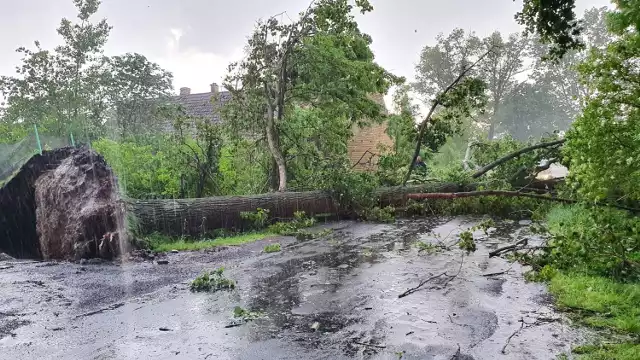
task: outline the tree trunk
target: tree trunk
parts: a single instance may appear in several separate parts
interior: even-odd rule
[[[269,148],[271,152],[275,162],[277,166],[278,177],[279,181],[278,187],[278,191],[282,192],[286,191],[287,184],[287,180],[286,167],[285,160],[283,155],[277,144],[275,137],[275,129],[273,117],[269,116],[270,119],[267,119],[267,137]]]
[[[264,86],[265,93],[267,100],[266,135],[269,149],[277,166],[279,183],[278,186],[278,191],[282,192],[286,191],[287,183],[286,162],[279,146],[276,131],[275,121],[276,111],[272,102],[271,91],[267,83],[265,81]],[[278,117],[282,113],[278,110]]]
[[[201,198],[203,196],[205,183],[206,183],[206,171],[201,167],[206,165],[200,165],[198,177],[198,184],[197,184],[195,197],[197,198]]]
[[[495,96],[494,99],[493,111],[492,115],[489,129],[488,134],[488,139],[489,141],[493,140],[495,133],[495,126],[498,110],[499,112],[498,97],[499,96]]]
[[[327,191],[310,191],[308,192],[284,192],[245,196],[230,196],[173,200],[167,199],[134,200],[129,202],[129,211],[136,217],[139,233],[146,234],[157,232],[175,236],[186,235],[197,236],[219,228],[236,229],[242,229],[246,225],[240,216],[241,212],[249,212],[254,211],[258,208],[269,209],[271,218],[292,218],[295,211],[302,211],[311,216],[322,214],[344,215],[344,211]],[[391,205],[396,206],[404,204],[406,200],[406,194],[425,191],[436,192],[451,192],[471,190],[475,187],[462,187],[454,183],[442,183],[403,187],[392,187],[377,189],[376,194],[381,206]]]

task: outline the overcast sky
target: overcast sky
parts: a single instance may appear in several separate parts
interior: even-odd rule
[[[208,92],[211,81],[220,83],[229,62],[239,57],[243,46],[257,19],[268,17],[286,10],[291,14],[296,14],[308,5],[308,0],[103,0],[96,20],[106,17],[113,28],[106,49],[108,56],[137,51],[174,73],[174,89],[185,86],[192,88],[192,92]],[[396,74],[412,79],[420,48],[433,42],[436,35],[441,32],[447,33],[456,27],[472,30],[482,36],[498,30],[504,33],[521,31],[513,17],[521,5],[521,1],[503,0],[372,0],[374,12],[358,18],[361,29],[373,37],[373,49],[379,63]],[[56,29],[62,17],[75,18],[75,11],[72,0],[0,0],[0,75],[11,75],[20,59],[14,51],[18,46],[31,46],[34,40],[39,40],[45,48],[54,47],[59,41]],[[610,5],[609,0],[576,0],[579,14],[589,7]]]

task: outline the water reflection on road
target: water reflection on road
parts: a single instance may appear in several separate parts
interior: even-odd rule
[[[435,218],[399,221],[390,225],[343,222],[323,225],[337,229],[328,237],[301,242],[289,237],[273,239],[213,253],[196,252],[169,255],[169,266],[142,262],[118,266],[107,264],[81,267],[75,264],[16,263],[12,268],[0,271],[0,289],[5,295],[0,310],[0,329],[7,333],[0,342],[0,353],[8,358],[109,359],[399,359],[460,359],[552,359],[576,341],[576,336],[553,311],[542,285],[523,282],[520,266],[498,258],[488,258],[487,253],[501,244],[513,242],[524,235],[536,241],[524,225],[500,220],[488,237],[477,231],[478,251],[465,257],[459,249],[433,254],[420,254],[413,244],[417,241],[434,242],[433,232],[453,240],[457,233],[477,223],[480,219],[459,217],[451,219]],[[236,291],[211,294],[191,294],[185,283],[201,272],[221,265],[239,283]],[[227,328],[234,306],[265,312],[265,317],[236,327]],[[410,295],[399,299],[398,295],[427,278],[444,272],[454,274],[460,269],[459,275],[445,284],[437,281]],[[284,245],[281,253],[261,254],[262,246],[273,241]],[[522,322],[533,323],[542,319],[546,320],[518,331]],[[509,269],[507,274],[482,276]],[[104,310],[88,316],[79,315]]]

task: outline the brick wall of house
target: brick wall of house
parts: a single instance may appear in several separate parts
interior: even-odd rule
[[[354,135],[348,146],[348,154],[352,165],[355,165],[354,169],[369,171],[375,170],[381,153],[380,144],[389,147],[393,145],[393,140],[386,134],[387,122],[373,125],[372,126],[359,129],[359,128],[354,129]]]
[[[387,124],[386,121],[381,124],[374,124],[370,126],[362,128],[354,126],[353,131],[354,135],[348,146],[348,153],[351,163],[355,169],[367,171],[372,171],[376,169],[381,152],[380,145],[389,147],[393,145],[393,140],[386,134]],[[378,103],[385,106],[383,94],[379,94],[371,97]]]

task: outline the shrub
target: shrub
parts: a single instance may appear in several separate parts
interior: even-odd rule
[[[199,276],[191,282],[190,286],[190,290],[194,292],[214,292],[220,290],[235,289],[235,281],[228,279],[223,276],[224,269],[225,268],[221,267],[211,272],[205,271]]]
[[[269,218],[270,210],[266,209],[259,208],[254,212],[241,212],[240,217],[247,222],[249,227],[256,230],[265,228]]]
[[[383,208],[377,207],[367,208],[363,209],[361,213],[361,217],[365,220],[369,221],[386,222],[393,222],[395,219],[395,207],[389,206]]]
[[[270,253],[279,252],[281,251],[281,245],[278,243],[274,244],[270,244],[264,247],[263,251],[266,253]]]
[[[548,215],[548,226],[552,237],[548,244],[549,248],[544,257],[545,261],[560,269],[578,271],[593,275],[611,276],[618,279],[633,280],[640,279],[640,219],[632,216],[628,212],[606,208],[586,208],[582,206],[574,205],[572,206],[562,206],[552,209]]]

